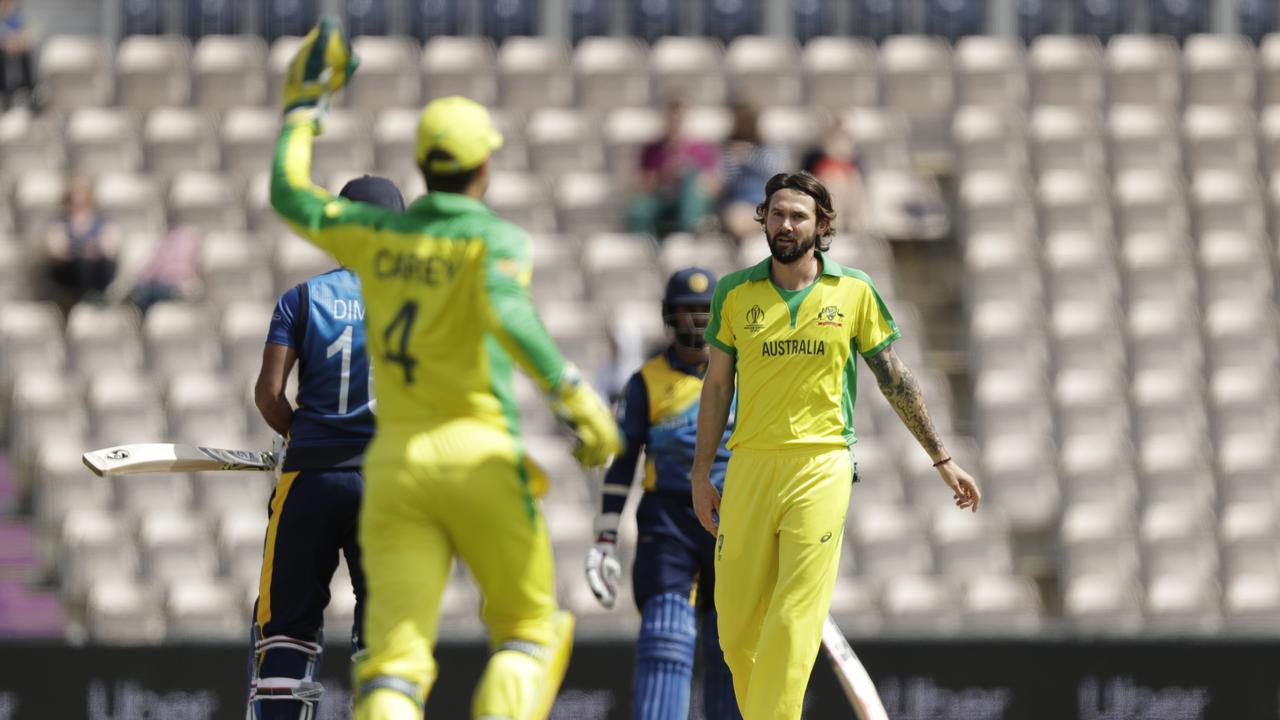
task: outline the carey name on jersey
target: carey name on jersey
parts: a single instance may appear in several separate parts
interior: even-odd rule
[[[796,355],[825,355],[825,341],[810,339],[788,339],[782,340],[765,341],[761,343],[761,355],[770,357]]]

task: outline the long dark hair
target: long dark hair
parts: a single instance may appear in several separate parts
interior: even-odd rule
[[[755,220],[765,227],[767,213],[772,196],[779,190],[788,189],[803,193],[813,198],[815,203],[817,222],[827,221],[827,228],[815,241],[815,246],[819,252],[828,252],[831,242],[830,237],[835,234],[834,223],[836,216],[829,191],[821,181],[806,171],[794,173],[778,173],[769,179],[765,188],[765,199],[756,206]]]

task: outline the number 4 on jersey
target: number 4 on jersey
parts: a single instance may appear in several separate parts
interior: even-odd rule
[[[416,301],[406,301],[386,328],[383,334],[384,345],[386,349],[384,353],[384,360],[401,366],[403,371],[405,384],[414,384],[414,369],[418,361],[408,353],[410,334],[415,321],[418,308]]]

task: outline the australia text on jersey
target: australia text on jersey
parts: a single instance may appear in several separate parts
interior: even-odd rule
[[[761,343],[761,356],[808,355],[825,355],[825,341],[810,339],[786,339],[782,340],[765,341]]]

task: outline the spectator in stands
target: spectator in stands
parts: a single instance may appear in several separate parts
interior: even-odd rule
[[[180,225],[173,228],[161,238],[152,257],[142,271],[130,295],[130,299],[144,315],[152,304],[163,301],[180,299],[191,295],[198,283],[198,263],[202,239],[197,228],[190,225]]]
[[[21,11],[20,0],[0,0],[0,111],[12,106],[15,95],[20,91],[25,92],[27,103],[34,107],[35,99],[35,81],[33,69],[33,44],[32,36]]]
[[[639,188],[628,209],[627,223],[630,232],[651,234],[659,238],[673,232],[696,232],[710,214],[711,202],[719,185],[719,169],[716,149],[713,144],[687,138],[683,133],[684,105],[679,101],[672,101],[667,108],[665,133],[663,137],[645,146],[640,153]]]
[[[116,275],[116,256],[119,246],[119,231],[96,208],[90,179],[78,175],[69,178],[65,192],[61,217],[50,226],[45,237],[45,254],[50,279],[53,283],[57,301],[66,309],[83,300],[100,300]]]
[[[817,144],[807,150],[802,161],[802,169],[813,175],[828,187],[833,200],[833,204],[842,218],[845,231],[856,234],[864,228],[865,213],[862,175],[857,159],[853,140],[841,127],[838,120],[833,120]]]
[[[785,170],[786,155],[783,149],[775,145],[764,143],[758,131],[758,113],[754,107],[744,104],[735,106],[732,131],[721,148],[721,163],[724,173],[724,187],[720,198],[719,211],[722,228],[731,235],[738,244],[758,238],[760,230],[755,217],[756,207],[763,199],[763,188],[770,177]]]

